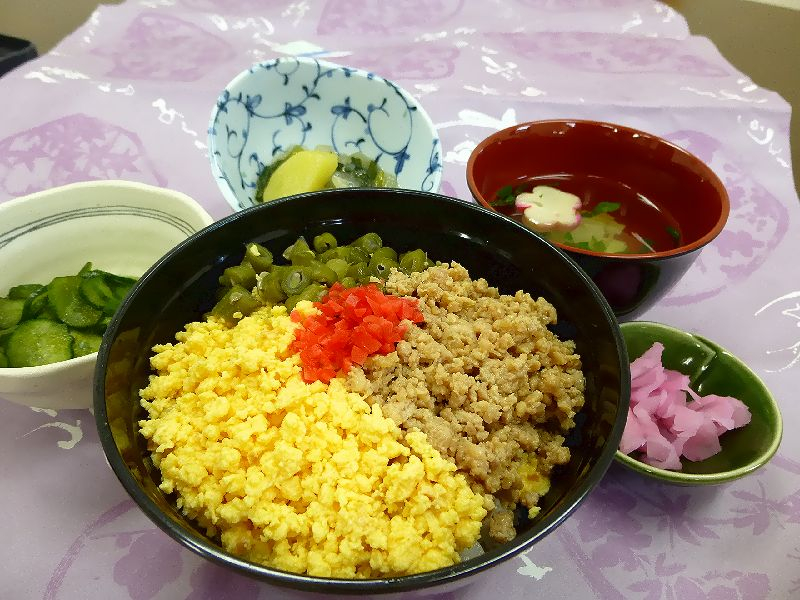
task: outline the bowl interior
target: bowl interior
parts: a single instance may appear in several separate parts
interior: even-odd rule
[[[53,277],[77,273],[86,262],[91,261],[95,267],[122,275],[138,277],[166,252],[190,235],[212,222],[212,218],[189,198],[177,192],[133,182],[83,182],[55,188],[4,203],[0,208],[0,296],[11,286],[26,283],[48,283]]]
[[[507,557],[541,537],[561,522],[602,477],[617,448],[627,410],[629,373],[627,359],[617,324],[598,291],[575,264],[523,227],[475,205],[431,194],[401,190],[334,190],[287,198],[237,213],[205,229],[169,254],[159,265],[144,276],[125,301],[105,337],[96,372],[95,409],[100,436],[110,464],[130,494],[161,528],[206,557],[275,583],[322,591],[374,591],[374,581],[350,581],[305,577],[276,571],[231,558],[182,516],[157,488],[158,478],[140,442],[135,422],[140,415],[138,391],[148,379],[150,349],[155,343],[171,341],[187,322],[199,319],[213,304],[217,278],[225,267],[240,262],[245,242],[255,240],[278,252],[296,240],[298,235],[312,236],[328,230],[344,241],[374,230],[390,245],[399,250],[421,247],[434,259],[461,262],[474,277],[482,276],[506,294],[521,289],[548,299],[559,311],[558,335],[575,340],[587,375],[586,403],[570,441],[572,460],[554,479],[551,492],[543,498],[540,516],[523,528],[515,540],[481,556],[440,571],[383,581],[382,591],[396,591],[439,583],[475,572]]]
[[[108,180],[73,183],[11,200],[0,206],[0,296],[4,296],[12,286],[27,283],[47,284],[56,276],[74,275],[89,261],[96,268],[120,275],[139,277],[165,253],[189,236],[212,222],[212,217],[188,196],[178,192],[135,182]],[[58,409],[87,408],[93,403],[91,381],[96,353],[44,366],[0,369],[0,396],[21,405]]]
[[[752,415],[751,423],[725,433],[720,438],[721,452],[703,461],[682,460],[682,471],[676,472],[655,468],[640,462],[635,457],[617,453],[618,459],[625,465],[662,479],[688,483],[718,483],[735,479],[751,472],[763,465],[774,455],[782,437],[782,421],[777,405],[763,382],[741,361],[725,349],[701,336],[692,334],[661,324],[646,322],[629,322],[621,325],[630,360],[638,358],[657,341],[664,343],[663,363],[665,367],[689,375],[692,388],[701,395],[713,394],[734,397],[746,404]]]
[[[212,170],[225,198],[236,210],[254,205],[254,194],[259,173],[283,153],[298,145],[308,148],[326,146],[341,154],[360,152],[376,161],[383,170],[396,175],[398,187],[437,192],[441,181],[441,146],[434,126],[422,107],[408,93],[393,82],[368,72],[310,58],[285,57],[254,65],[234,78],[224,90],[212,112],[209,135]]]
[[[644,198],[678,226],[682,236],[682,245],[675,250],[658,253],[666,255],[689,251],[708,242],[720,232],[728,216],[728,197],[723,185],[709,167],[688,152],[651,134],[613,124],[590,121],[540,121],[522,124],[502,130],[482,141],[473,152],[468,162],[467,175],[469,187],[477,200],[487,207],[500,188],[510,185],[515,186],[537,177],[560,175],[578,176],[596,183],[589,185],[589,192],[601,196],[600,200],[633,204]],[[596,254],[585,250],[569,248],[577,253]]]

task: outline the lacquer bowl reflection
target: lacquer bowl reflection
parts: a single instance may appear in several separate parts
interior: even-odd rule
[[[281,199],[231,215],[181,244],[139,280],[110,326],[101,349],[95,383],[95,412],[100,438],[109,463],[129,494],[153,521],[176,540],[201,555],[234,571],[275,584],[304,590],[337,593],[389,593],[433,586],[461,586],[472,576],[515,555],[545,537],[573,511],[601,479],[614,456],[624,424],[629,394],[628,363],[618,326],[606,301],[584,273],[561,253],[522,226],[474,204],[422,192],[386,189],[376,190],[357,189],[325,191]],[[377,232],[386,244],[400,250],[421,247],[435,260],[458,260],[475,278],[483,277],[506,294],[521,289],[548,298],[560,315],[554,332],[576,342],[586,376],[586,404],[577,419],[579,424],[567,442],[572,451],[572,460],[554,476],[552,490],[542,498],[540,515],[520,528],[515,539],[451,567],[416,575],[389,579],[346,580],[298,575],[254,564],[230,555],[196,524],[186,519],[158,486],[159,474],[154,470],[138,432],[137,420],[142,416],[138,396],[149,376],[149,358],[154,344],[171,341],[187,322],[198,320],[214,305],[219,276],[226,267],[240,263],[245,242],[256,241],[276,251],[289,245],[302,235],[309,239],[322,232],[331,232],[339,239],[353,239],[369,231]]]
[[[633,204],[643,202],[673,223],[680,234],[680,241],[672,247],[628,254],[612,254],[555,242],[556,246],[573,258],[590,276],[601,290],[619,318],[630,321],[645,311],[665,295],[689,269],[703,248],[722,231],[729,215],[729,199],[723,184],[710,168],[694,155],[663,139],[649,133],[609,123],[575,120],[552,120],[524,123],[499,131],[479,143],[468,160],[467,179],[471,193],[480,204],[492,210],[500,210],[491,205],[499,190],[507,185],[516,186],[535,179],[559,176],[583,178],[591,183],[586,195],[603,195],[603,200],[621,203],[621,212],[634,209]]]

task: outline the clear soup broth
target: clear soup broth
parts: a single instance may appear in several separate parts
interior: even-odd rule
[[[634,254],[669,251],[679,247],[682,243],[680,227],[675,219],[647,198],[620,182],[592,175],[557,174],[533,177],[515,185],[502,188],[496,193],[492,205],[500,212],[524,223],[521,210],[514,207],[514,199],[519,193],[529,192],[536,186],[550,186],[575,195],[581,200],[581,221],[576,228],[570,231],[558,231],[538,233],[546,239],[566,246],[598,252],[620,254]]]

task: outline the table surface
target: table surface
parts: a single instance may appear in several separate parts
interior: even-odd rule
[[[463,171],[472,147],[491,132],[520,121],[560,117],[603,119],[661,134],[705,159],[723,180],[731,197],[732,213],[723,233],[705,250],[686,277],[645,317],[705,335],[740,356],[761,376],[780,404],[788,432],[775,458],[764,468],[737,482],[710,488],[674,487],[644,479],[615,465],[573,516],[541,543],[482,575],[454,597],[479,598],[498,593],[507,598],[759,599],[800,597],[800,440],[791,433],[800,408],[793,400],[800,373],[800,207],[793,185],[788,140],[789,106],[775,93],[757,86],[727,62],[707,39],[690,35],[685,20],[668,6],[647,0],[455,0],[423,1],[335,0],[312,2],[244,0],[143,0],[99,8],[86,23],[47,54],[0,78],[0,201],[75,181],[122,177],[188,192],[217,219],[230,213],[209,171],[205,133],[212,105],[227,81],[251,63],[285,54],[308,54],[374,71],[401,84],[420,99],[441,133],[444,153],[444,193],[470,202]],[[2,598],[252,599],[285,596],[284,592],[230,573],[195,556],[162,533],[136,508],[105,463],[90,411],[32,410],[0,400],[0,506],[8,516],[6,542],[0,549]],[[437,597],[434,590],[413,597]]]

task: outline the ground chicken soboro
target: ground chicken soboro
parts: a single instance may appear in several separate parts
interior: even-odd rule
[[[552,467],[568,462],[570,456],[562,435],[574,426],[574,416],[584,403],[584,381],[580,361],[572,341],[561,341],[546,326],[557,321],[554,306],[520,291],[513,296],[501,295],[483,279],[472,281],[464,267],[452,262],[409,275],[394,270],[385,286],[386,293],[417,297],[426,322],[410,329],[394,353],[368,358],[363,368],[353,368],[348,375],[348,387],[383,407],[383,412],[407,431],[421,429],[439,452],[453,460],[461,471],[468,475],[475,491],[486,495],[488,508],[498,505],[488,522],[488,534],[498,542],[515,536],[511,509],[518,503],[528,507],[530,516],[536,515],[538,498],[548,489]]]
[[[190,324],[176,336],[178,343],[157,346],[150,363],[156,372],[140,396],[149,418],[140,421],[141,434],[147,439],[153,461],[162,473],[161,490],[176,494],[177,507],[221,540],[222,546],[235,555],[279,569],[312,575],[351,578],[399,576],[435,569],[458,562],[460,551],[476,543],[486,512],[481,496],[474,493],[452,462],[440,456],[420,432],[405,435],[393,421],[383,416],[379,405],[370,406],[359,394],[346,390],[343,381],[304,383],[298,356],[286,354],[296,327],[283,306],[261,309],[230,328],[218,320]],[[308,302],[298,304],[298,310],[313,310]]]

